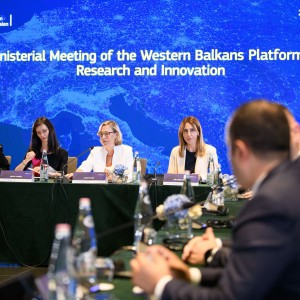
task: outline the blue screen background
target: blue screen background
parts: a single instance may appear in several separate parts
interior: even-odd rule
[[[76,64],[82,64],[87,67],[118,66],[123,64],[114,59],[110,62],[98,62],[94,65],[84,62],[0,62],[0,140],[7,155],[13,155],[12,168],[16,167],[23,159],[30,142],[31,127],[35,119],[44,115],[53,122],[62,147],[68,150],[70,156],[75,156],[89,147],[99,145],[99,140],[96,134],[100,123],[108,119],[117,120],[123,133],[124,143],[130,145],[144,157],[148,159],[148,173],[152,172],[156,162],[160,162],[158,173],[166,173],[171,149],[178,144],[177,130],[182,119],[190,114],[198,117],[202,125],[205,142],[216,146],[223,173],[231,173],[224,140],[224,129],[229,116],[240,104],[250,99],[263,97],[278,101],[288,106],[300,120],[299,91],[300,74],[299,61],[244,60],[240,61],[190,61],[156,62],[159,67],[162,63],[166,66],[189,67],[207,65],[226,68],[226,76],[132,76],[76,77]],[[279,48],[283,51],[299,51],[299,27],[298,4],[281,1],[238,1],[223,2],[190,0],[127,1],[116,0],[104,1],[72,1],[50,1],[25,1],[21,3],[14,1],[0,5],[0,16],[13,15],[13,27],[0,27],[0,52],[15,51],[26,52],[47,50],[69,52],[78,51],[102,53],[112,49],[138,53],[142,50],[189,52],[193,53],[195,49],[227,51],[241,51],[247,53],[249,49],[272,50]],[[125,63],[132,68],[136,66],[151,67],[155,63],[138,60]],[[79,162],[86,158],[87,154],[80,158]]]

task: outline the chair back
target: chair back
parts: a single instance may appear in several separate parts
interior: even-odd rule
[[[74,173],[76,171],[77,167],[78,160],[77,157],[70,157],[72,156],[68,157],[68,163],[67,161],[68,166],[67,173]]]
[[[147,159],[145,158],[140,158],[141,168],[141,175],[142,179],[144,177],[146,173],[147,163]]]
[[[9,164],[10,166],[11,164],[12,156],[5,156]]]

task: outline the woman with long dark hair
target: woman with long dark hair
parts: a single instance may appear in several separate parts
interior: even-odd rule
[[[14,170],[19,171],[27,170],[31,165],[36,173],[39,173],[40,167],[41,158],[43,150],[46,150],[49,164],[50,168],[49,172],[63,171],[63,166],[67,164],[68,156],[68,152],[60,147],[58,140],[56,136],[55,130],[50,120],[45,117],[39,117],[34,123],[32,128],[32,132],[30,145],[28,150],[23,160]]]

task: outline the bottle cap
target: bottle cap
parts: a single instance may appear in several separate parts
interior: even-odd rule
[[[148,185],[146,181],[142,180],[140,183],[140,187],[144,189],[148,189],[147,188]]]
[[[86,206],[90,207],[91,203],[90,198],[80,198],[79,201],[79,205],[81,206],[88,207]]]
[[[58,223],[60,224],[56,224],[55,231],[56,234],[59,234],[57,233],[64,235],[70,234],[71,230],[71,228],[70,224],[64,223]]]

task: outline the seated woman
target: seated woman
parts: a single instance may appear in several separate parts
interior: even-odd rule
[[[216,148],[205,143],[203,139],[202,129],[199,121],[196,117],[190,116],[183,119],[179,127],[178,133],[179,141],[179,146],[174,147],[171,152],[168,169],[168,173],[179,174],[185,173],[185,170],[189,170],[191,173],[195,173],[199,175],[202,181],[206,181],[207,177],[208,164],[209,156],[212,155],[216,167],[218,163],[218,156],[217,158]]]
[[[0,170],[9,170],[10,166],[10,165],[4,154],[2,145],[0,143]]]
[[[45,117],[39,117],[34,123],[32,128],[32,132],[30,145],[28,151],[23,160],[14,170],[19,171],[27,170],[31,165],[35,173],[39,174],[40,170],[40,166],[42,153],[43,150],[46,150],[48,159],[49,167],[49,175],[55,177],[57,171],[63,171],[64,166],[67,164],[68,156],[68,152],[60,147],[58,140],[56,136],[55,130],[50,120]]]
[[[79,167],[75,172],[88,172],[92,171],[99,172],[106,172],[106,168],[121,164],[127,167],[128,177],[130,179],[132,178],[133,156],[132,147],[122,144],[122,134],[118,125],[115,121],[107,120],[100,125],[97,135],[100,137],[100,142],[103,146],[94,147],[91,151],[88,157]],[[68,174],[70,178],[74,174]]]

